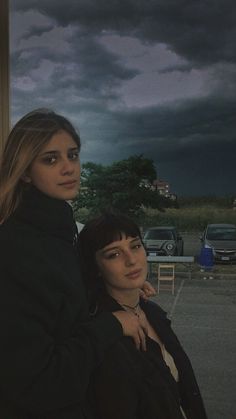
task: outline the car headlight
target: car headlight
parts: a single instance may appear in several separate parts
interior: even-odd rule
[[[173,250],[174,246],[172,243],[167,243],[165,247],[166,247],[166,249],[170,251]]]

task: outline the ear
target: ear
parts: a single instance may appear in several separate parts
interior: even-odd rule
[[[25,182],[26,183],[30,183],[31,181],[31,180],[30,176],[25,173],[21,176],[21,180]]]

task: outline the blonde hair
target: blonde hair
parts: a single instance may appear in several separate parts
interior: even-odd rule
[[[64,117],[48,109],[38,109],[27,114],[16,123],[9,135],[2,155],[0,169],[0,223],[2,223],[15,211],[22,199],[22,195],[25,189],[29,186],[22,178],[34,160],[38,155],[42,149],[58,131],[63,130],[70,134],[80,149],[80,137],[70,122]]]

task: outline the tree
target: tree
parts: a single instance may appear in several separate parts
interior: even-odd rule
[[[75,209],[84,207],[88,208],[92,214],[96,213],[105,209],[115,209],[127,214],[137,217],[142,213],[144,207],[160,208],[168,206],[167,200],[162,198],[157,191],[154,191],[152,187],[153,180],[156,179],[156,170],[152,160],[143,157],[143,155],[137,155],[114,163],[109,166],[105,166],[89,162],[84,164],[82,168],[81,181],[81,191],[78,200],[74,203]]]

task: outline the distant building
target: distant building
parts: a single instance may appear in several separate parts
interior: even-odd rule
[[[177,199],[177,195],[170,192],[170,184],[163,180],[157,179],[153,181],[153,184],[152,189],[158,191],[160,195],[170,199],[173,201],[176,201]]]
[[[167,197],[171,196],[170,195],[170,187],[169,183],[163,180],[162,180],[157,179],[153,181],[153,188],[158,191],[160,195]]]
[[[140,187],[144,187],[152,190],[153,191],[158,191],[158,192],[160,195],[173,201],[177,201],[177,195],[173,193],[170,192],[170,184],[167,182],[163,180],[157,179],[152,182],[152,184],[151,185],[150,181],[144,178],[140,181],[139,185]]]

